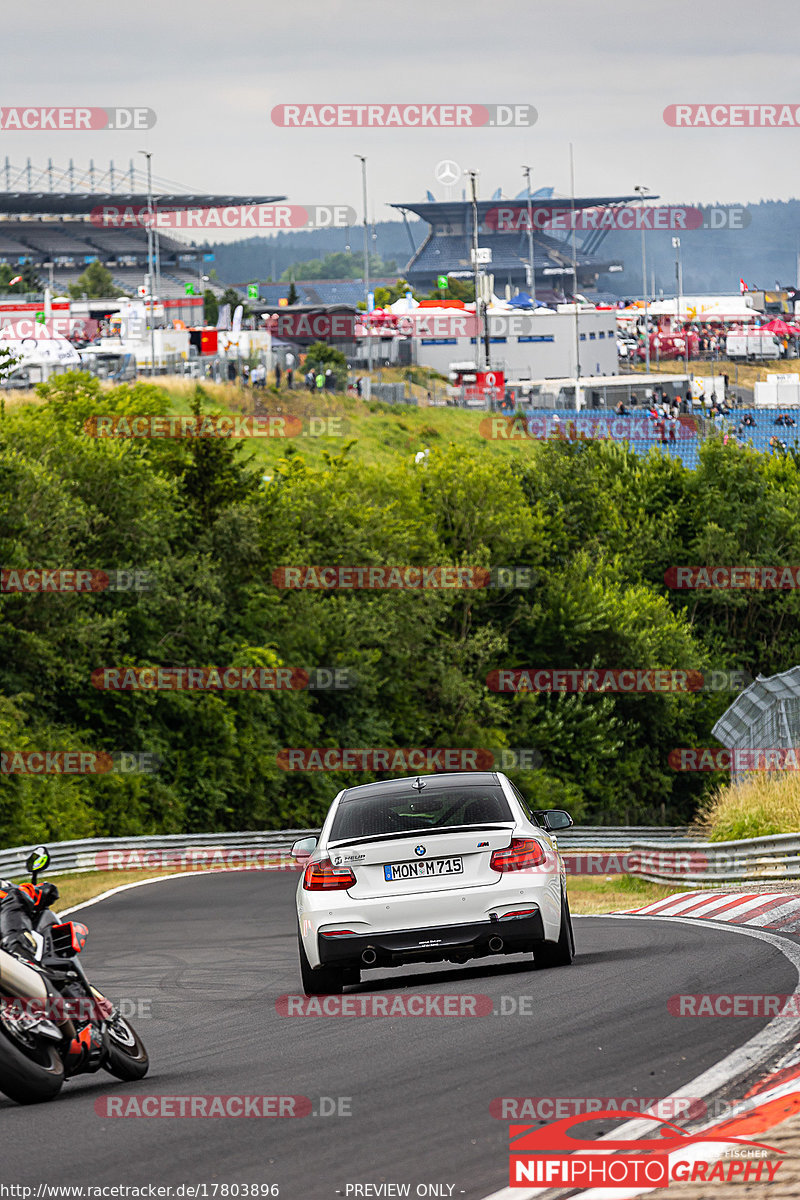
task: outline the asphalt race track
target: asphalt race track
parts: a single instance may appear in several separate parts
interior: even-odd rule
[[[677,992],[788,993],[796,987],[796,972],[776,948],[737,933],[655,920],[575,919],[578,957],[572,967],[531,972],[520,957],[491,966],[427,966],[369,973],[359,992],[488,994],[506,1012],[526,996],[527,1013],[478,1017],[286,1017],[275,1011],[279,995],[300,992],[293,905],[296,874],[256,872],[197,876],[135,888],[88,908],[81,917],[91,930],[83,961],[93,981],[113,998],[150,1004],[152,1016],[134,1020],[151,1054],[151,1075],[139,1084],[120,1084],[104,1072],[68,1083],[55,1103],[24,1109],[0,1098],[0,1183],[173,1185],[222,1184],[276,1184],[288,1200],[380,1195],[380,1191],[352,1191],[352,1185],[407,1184],[413,1197],[418,1184],[446,1185],[434,1194],[478,1200],[508,1183],[507,1124],[489,1114],[494,1097],[664,1097],[711,1066],[763,1027],[764,1019],[675,1018],[667,1014],[667,998]],[[110,1118],[96,1114],[94,1102],[104,1096],[161,1095],[298,1095],[310,1097],[316,1114],[322,1097],[345,1098],[353,1115],[271,1119]]]

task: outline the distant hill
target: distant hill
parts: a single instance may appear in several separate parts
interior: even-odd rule
[[[778,282],[794,285],[797,279],[797,256],[800,249],[800,201],[793,199],[786,201],[765,201],[747,206],[752,220],[746,228],[730,230],[692,230],[681,234],[681,254],[683,273],[684,293],[737,293],[741,277],[749,285],[770,289]],[[598,287],[620,295],[642,294],[641,255],[641,234],[633,232],[615,232],[608,235],[598,252],[605,257],[618,256],[625,264],[625,272],[602,276]],[[672,246],[673,231],[647,231],[646,236],[647,277],[655,272],[656,293],[675,295],[675,251]]]
[[[800,245],[800,199],[765,201],[748,206],[752,221],[744,230],[690,230],[681,235],[684,292],[738,292],[740,276],[749,284],[769,289],[779,282],[793,285],[797,280]],[[276,279],[294,262],[320,258],[333,251],[361,252],[362,228],[356,226],[344,229],[283,232],[272,238],[256,237],[238,243],[209,245],[207,249],[215,253],[215,268],[223,282]],[[640,234],[633,232],[609,233],[598,252],[603,258],[617,258],[625,264],[625,271],[600,277],[598,288],[621,296],[642,294]],[[656,293],[675,295],[675,257],[671,231],[647,231],[646,246],[648,277],[655,271]],[[413,253],[408,231],[402,221],[382,221],[371,227],[370,250],[385,259],[395,259],[402,269]],[[425,222],[413,221],[408,224],[415,247],[419,247],[429,230]]]
[[[343,229],[299,231],[280,233],[273,237],[255,237],[231,244],[212,244],[203,248],[215,254],[214,266],[220,279],[226,283],[245,282],[251,279],[278,281],[285,270],[295,262],[324,258],[328,253],[349,251],[359,256],[363,248],[363,227],[355,226]],[[401,221],[385,221],[370,227],[370,253],[379,255],[383,260],[394,259],[402,270],[413,254],[406,228]],[[417,248],[429,231],[426,222],[416,221],[409,224]]]

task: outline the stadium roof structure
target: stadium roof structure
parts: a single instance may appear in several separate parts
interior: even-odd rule
[[[463,219],[466,210],[471,210],[471,201],[466,199],[427,202],[393,203],[389,206],[402,211],[408,211],[431,223],[450,220],[454,221]],[[640,201],[639,194],[625,195],[575,198],[573,206],[577,209],[616,205]],[[479,222],[483,220],[487,213],[500,207],[527,211],[528,199],[504,199],[477,201]],[[568,197],[532,198],[530,202],[532,209],[541,208],[570,208],[573,202]],[[657,196],[648,195],[647,200],[657,199]]]
[[[13,216],[30,215],[86,216],[94,209],[104,206],[128,207],[145,206],[149,203],[149,194],[145,192],[53,192],[47,191],[25,192],[0,191],[0,214]],[[168,208],[227,207],[270,204],[287,199],[284,195],[247,195],[168,193],[153,193],[153,200],[159,207]]]
[[[453,200],[394,203],[390,206],[402,211],[404,220],[408,211],[430,224],[429,234],[407,264],[404,275],[413,284],[432,283],[438,275],[471,276],[472,201],[465,199]],[[521,214],[526,213],[529,203],[532,210],[575,210],[618,206],[639,201],[638,194],[578,197],[546,196],[481,200],[476,204],[481,246],[491,251],[491,265],[486,268],[498,281],[517,286],[528,282],[528,230],[517,228],[505,231],[491,227],[487,217],[501,209]],[[568,231],[560,238],[537,228],[534,216],[533,240],[537,295],[540,288],[563,284],[573,273],[572,231]],[[605,228],[575,231],[575,260],[579,289],[595,287],[599,276],[610,271],[621,271],[624,265],[616,259],[600,259],[596,253],[609,231]],[[659,199],[648,195],[648,200]]]

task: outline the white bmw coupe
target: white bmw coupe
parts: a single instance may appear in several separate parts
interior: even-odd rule
[[[574,942],[565,881],[565,869],[553,833],[573,824],[564,810],[534,811],[513,783],[500,772],[477,772],[427,775],[383,781],[345,789],[334,798],[319,837],[296,841],[291,852],[306,863],[297,891],[299,951],[303,988],[307,995],[340,993],[344,985],[360,982],[362,970],[436,961],[463,963],[473,958],[514,954],[530,955],[532,967],[568,965],[574,957]]]

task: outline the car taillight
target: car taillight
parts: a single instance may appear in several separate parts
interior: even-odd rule
[[[545,852],[540,843],[534,839],[512,839],[511,845],[504,849],[495,850],[491,855],[490,866],[500,873],[526,870],[541,865],[545,860]]]
[[[339,890],[351,888],[356,882],[355,875],[348,867],[334,867],[329,858],[324,858],[318,861],[308,864],[304,872],[303,885],[304,890]]]

